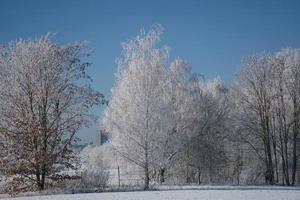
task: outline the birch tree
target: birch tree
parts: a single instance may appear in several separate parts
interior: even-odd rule
[[[112,94],[112,98],[110,103],[104,114],[103,121],[103,128],[112,134],[112,143],[121,156],[125,157],[129,161],[142,168],[144,172],[144,178],[145,182],[144,187],[145,190],[149,189],[150,173],[158,161],[158,154],[162,148],[161,143],[162,134],[165,132],[164,128],[165,120],[163,116],[165,107],[163,103],[162,94],[162,87],[165,74],[165,66],[168,56],[169,48],[165,47],[157,48],[156,46],[160,39],[161,28],[156,26],[147,33],[143,31],[134,39],[122,44],[123,51],[117,62],[119,67],[117,78],[117,82]]]

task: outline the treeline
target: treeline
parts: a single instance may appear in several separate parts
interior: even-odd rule
[[[116,79],[116,85],[113,89],[112,98],[104,113],[101,127],[112,135],[111,143],[115,151],[130,163],[144,170],[144,189],[148,189],[151,181],[174,183],[178,183],[257,184],[264,183],[273,184],[294,185],[299,177],[299,149],[300,141],[299,137],[300,103],[300,51],[296,49],[286,49],[274,54],[249,57],[242,61],[237,83],[230,85],[225,84],[218,78],[206,81],[201,75],[192,73],[191,68],[187,63],[178,58],[171,62],[169,60],[169,47],[159,45],[160,37],[162,33],[161,27],[155,26],[147,33],[143,32],[134,39],[123,44],[123,51],[118,60],[119,69]]]
[[[0,177],[5,184],[5,192],[13,193],[31,190],[43,190],[68,180],[80,179],[82,187],[106,186],[111,169],[116,168],[119,176],[124,171],[138,172],[144,180],[144,189],[149,189],[152,182],[176,184],[206,183],[227,184],[271,184],[294,185],[300,182],[299,160],[300,150],[300,49],[284,49],[277,53],[259,55],[246,58],[242,61],[237,82],[230,85],[223,83],[220,78],[205,80],[203,76],[192,72],[191,66],[179,57],[170,63],[170,48],[159,44],[162,32],[161,26],[154,26],[149,32],[142,31],[139,36],[122,44],[122,53],[117,60],[118,70],[111,100],[107,103],[102,94],[92,89],[90,85],[91,79],[87,72],[90,65],[88,58],[91,53],[83,44],[59,45],[51,41],[49,36],[27,40],[18,40],[0,48]],[[93,123],[96,118],[91,111],[92,107],[101,104],[108,104],[102,116],[101,129],[112,136],[105,148],[89,148],[79,153],[73,148],[78,141],[77,134],[80,129]],[[71,169],[73,173],[63,173]],[[122,184],[119,177],[118,185]]]

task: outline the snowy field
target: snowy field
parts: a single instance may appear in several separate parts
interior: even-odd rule
[[[162,200],[197,200],[195,199],[204,200],[300,200],[300,188],[274,187],[231,187],[205,186],[203,187],[187,187],[183,188],[181,187],[173,188],[173,190],[155,191],[148,191],[126,192],[116,192],[80,194],[71,194],[57,195],[43,196],[25,197],[11,198],[17,200],[153,200],[157,199]]]

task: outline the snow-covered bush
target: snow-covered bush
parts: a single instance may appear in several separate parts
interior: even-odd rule
[[[80,170],[81,172],[81,177],[79,185],[79,187],[84,188],[104,188],[107,186],[109,178],[109,173],[108,166],[109,168],[109,163],[105,163],[104,158],[103,160],[105,152],[103,152],[104,147],[100,146],[98,147],[88,146],[87,147],[83,149],[79,156],[80,156],[81,164]]]
[[[94,170],[96,171],[90,170],[86,170],[81,173],[81,177],[80,184],[81,188],[104,188],[107,186],[109,178],[109,171],[107,170],[102,169],[98,170]]]

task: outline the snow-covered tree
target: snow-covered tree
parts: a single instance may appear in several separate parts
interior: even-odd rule
[[[135,39],[123,44],[123,50],[122,54],[118,60],[119,69],[116,86],[113,90],[113,96],[108,108],[104,113],[103,125],[106,130],[112,134],[112,142],[118,153],[133,163],[143,168],[144,172],[145,183],[144,188],[149,189],[150,171],[153,172],[158,166],[162,167],[166,153],[165,146],[168,139],[168,134],[171,134],[169,125],[170,121],[169,116],[170,112],[168,103],[172,100],[167,98],[165,94],[167,88],[172,80],[168,79],[168,64],[169,48],[165,46],[158,47],[162,30],[160,26],[154,26],[148,33],[142,32]],[[182,61],[178,60],[172,64],[173,68],[179,65],[185,66]],[[175,71],[172,75],[176,76]]]
[[[229,90],[223,84],[220,79],[216,78],[206,82],[199,78],[194,80],[190,84],[190,105],[193,110],[189,113],[191,116],[189,122],[189,132],[185,146],[185,154],[184,158],[186,161],[186,181],[191,182],[191,172],[196,171],[198,184],[200,183],[201,175],[206,176],[209,182],[213,182],[213,174],[217,177],[216,171],[226,164],[226,153],[224,149],[227,133],[228,135],[227,127],[229,108],[228,94]]]
[[[272,85],[273,97],[272,101],[273,119],[272,123],[274,139],[274,157],[276,176],[278,178],[278,167],[279,169],[278,157],[281,157],[282,170],[284,179],[287,185],[294,185],[296,176],[298,155],[297,157],[297,143],[299,139],[299,131],[300,109],[299,101],[300,95],[300,53],[299,49],[290,49],[284,49],[272,56],[270,60],[270,64],[272,67]]]
[[[26,184],[30,183],[42,191],[45,187],[45,182],[46,178],[57,180],[63,178],[56,173],[56,165],[62,165],[67,168],[76,168],[76,156],[73,151],[73,146],[77,140],[76,134],[80,128],[87,125],[94,120],[94,116],[90,111],[91,107],[102,102],[102,94],[95,91],[89,86],[90,82],[90,78],[87,74],[87,69],[91,64],[85,60],[90,53],[80,44],[63,46],[53,43],[47,35],[41,38],[26,40],[18,40],[10,43],[8,47],[1,48],[0,55],[0,137],[5,139],[1,141],[1,171],[12,180],[12,185],[20,189],[24,188],[22,183]]]
[[[243,106],[241,108],[243,120],[241,120],[241,125],[245,125],[249,134],[259,139],[252,143],[252,147],[258,146],[264,148],[264,154],[263,156],[266,168],[265,175],[266,181],[273,185],[274,179],[273,162],[271,144],[272,146],[272,139],[270,123],[271,115],[271,92],[270,88],[271,80],[270,74],[271,70],[268,61],[268,56],[262,56],[256,56],[250,57],[244,60],[242,64],[242,69],[240,73],[240,83],[241,89],[239,95],[241,102],[240,102]]]
[[[257,156],[264,164],[264,175],[266,182],[272,184],[277,183],[282,179],[282,184],[293,185],[295,183],[299,151],[298,147],[299,141],[299,121],[300,117],[299,113],[300,109],[299,104],[299,93],[300,55],[298,49],[284,49],[279,52],[274,54],[254,56],[247,59],[243,62],[240,74],[240,79],[237,98],[239,102],[236,111],[239,121],[241,137],[254,151]]]
[[[211,169],[219,163],[224,163],[225,157],[222,140],[224,138],[228,113],[228,90],[219,79],[205,82],[198,76],[190,72],[190,66],[177,57],[172,63],[168,63],[169,48],[163,46],[158,48],[161,32],[161,27],[156,26],[147,33],[143,32],[135,39],[123,44],[123,51],[121,56],[118,60],[119,70],[117,76],[117,82],[112,92],[112,99],[108,107],[104,112],[102,123],[104,129],[112,134],[112,144],[120,155],[144,170],[145,190],[149,188],[149,181],[151,177],[159,177],[160,182],[164,182],[165,173],[184,163],[188,166],[201,173],[203,164],[208,159],[199,156],[204,154],[215,160],[210,163]],[[211,148],[205,149],[209,144]],[[201,144],[203,148],[199,149]]]

